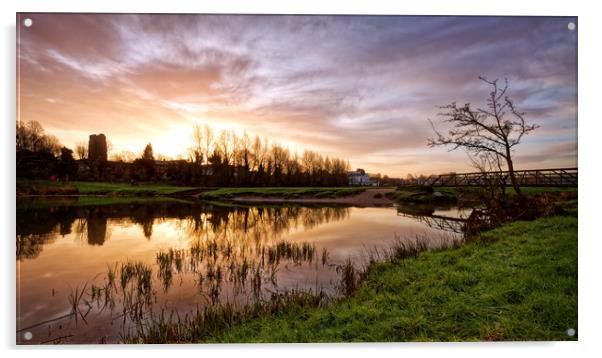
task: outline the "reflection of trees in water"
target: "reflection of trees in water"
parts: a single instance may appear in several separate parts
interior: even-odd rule
[[[452,208],[454,206],[440,207],[429,205],[414,205],[410,206],[397,206],[398,215],[410,218],[422,223],[430,228],[452,233],[463,234],[465,230],[465,219],[458,217],[448,217],[440,215],[435,215],[435,211],[438,209],[443,209],[443,210]]]
[[[308,230],[325,223],[347,219],[351,209],[342,207],[324,207],[320,208],[295,206],[295,207],[263,208],[262,207],[240,208],[225,210],[215,210],[202,213],[196,216],[192,216],[182,221],[181,229],[189,236],[196,239],[209,239],[215,237],[224,237],[236,240],[243,240],[250,238],[257,242],[263,239],[275,240],[292,231],[301,228]]]
[[[224,207],[209,205],[169,203],[171,204],[140,204],[75,207],[71,206],[34,210],[22,210],[17,213],[17,259],[34,258],[41,252],[43,245],[60,235],[75,233],[78,239],[90,245],[103,245],[110,236],[110,225],[107,221],[116,219],[121,222],[132,222],[140,225],[144,236],[150,240],[155,223],[176,218],[176,226],[194,240],[215,238],[233,243],[251,241],[258,243],[268,239],[275,240],[292,231],[301,228],[310,229],[327,222],[348,219],[350,209],[343,207]]]
[[[150,240],[150,237],[151,239],[153,228],[154,222],[151,218],[151,220],[146,221],[143,223],[142,224],[143,233],[145,237],[146,238]]]
[[[273,291],[278,289],[277,274],[281,265],[297,265],[314,261],[316,254],[314,246],[308,243],[294,243],[282,239],[287,233],[300,228],[309,229],[326,222],[349,218],[350,208],[279,207],[281,208],[242,207],[240,208],[215,208],[209,211],[202,212],[179,221],[178,229],[191,239],[189,249],[162,251],[157,254],[158,276],[165,292],[171,287],[174,274],[191,273],[195,276],[199,291],[213,303],[223,299],[222,288],[224,283],[228,284],[236,295],[244,292],[247,285],[251,285],[251,292],[257,296],[262,294],[262,289],[267,283]]]
[[[53,243],[57,237],[55,232],[51,232],[44,234],[16,234],[16,256],[17,260],[30,259],[36,258],[42,251],[43,245]]]
[[[42,250],[43,245],[54,242],[59,235],[66,235],[71,233],[71,223],[75,220],[75,216],[68,210],[64,210],[60,208],[52,208],[48,209],[31,211],[28,215],[21,215],[18,211],[16,219],[16,254],[17,260],[28,259],[37,257]]]

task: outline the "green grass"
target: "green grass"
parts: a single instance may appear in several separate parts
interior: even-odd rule
[[[248,187],[239,187],[235,188],[220,188],[202,193],[202,198],[211,200],[220,199],[230,199],[237,196],[250,196],[273,197],[281,197],[287,199],[292,199],[304,196],[312,196],[316,198],[333,198],[357,194],[363,192],[365,188],[333,187]]]
[[[453,203],[458,202],[460,203],[477,201],[479,188],[477,187],[454,187],[436,186],[432,188],[432,192],[439,192],[443,195],[436,197],[430,192],[425,189],[418,186],[411,186],[403,187],[397,187],[395,192],[388,194],[388,197],[400,203]],[[576,195],[578,189],[575,187],[521,187],[522,193],[527,196],[548,193],[572,195]],[[514,191],[511,187],[507,187],[506,192],[510,195],[515,195]]]
[[[439,187],[433,188],[432,193],[423,188],[416,186],[412,186],[410,187],[399,187],[396,191],[386,194],[391,199],[401,203],[453,203],[458,200],[456,188]],[[440,192],[441,196],[435,196],[433,192]]]
[[[113,195],[137,195],[141,196],[166,195],[171,195],[190,190],[197,189],[193,187],[176,186],[164,184],[132,185],[128,183],[87,182],[83,182],[75,181],[70,183],[75,186],[81,195],[98,195],[102,194]]]
[[[525,194],[526,195],[531,195],[538,194],[546,192],[554,193],[567,192],[573,192],[577,193],[578,189],[577,187],[521,187],[521,192]],[[511,187],[507,192],[514,193],[514,191]]]
[[[571,193],[576,193],[579,189],[576,187],[529,187],[525,186],[521,188],[521,192],[525,195],[534,195],[544,193],[562,193],[566,192]],[[475,192],[480,189],[476,187],[438,187],[436,186],[432,188],[436,191],[441,190],[448,191],[457,195],[459,194]],[[509,186],[506,188],[506,192],[511,195],[514,195],[515,193],[514,189]]]
[[[53,182],[46,180],[35,180],[17,179],[16,184],[16,190],[17,196],[44,195],[77,195],[78,191],[76,187],[70,183]]]
[[[47,194],[50,195],[102,195],[125,196],[153,196],[172,195],[201,188],[195,187],[177,186],[166,184],[150,184],[132,185],[128,183],[92,182],[78,181],[72,181],[67,183],[61,182],[54,182],[46,180],[17,180],[17,193],[21,193],[41,195]]]
[[[372,265],[360,287],[353,296],[324,308],[299,309],[249,320],[207,340],[218,342],[258,342],[443,341],[522,340],[575,340],[564,333],[569,328],[577,328],[577,218],[573,216],[558,216],[538,219],[532,222],[515,222],[484,234],[481,239],[454,249],[422,253],[418,258]]]
[[[50,194],[56,195],[62,192],[78,195],[138,196],[163,196],[184,194],[188,191],[199,191],[204,188],[196,187],[177,186],[166,184],[148,184],[132,185],[128,183],[120,183],[73,181],[68,183],[60,183],[41,180],[34,181],[18,181],[17,188],[22,188],[24,193],[28,190],[35,189],[35,194],[42,194],[46,192]],[[281,197],[287,199],[298,198],[304,196],[312,196],[316,198],[333,198],[362,193],[366,188],[352,187],[259,187],[253,188],[237,187],[235,188],[218,188],[202,193],[202,198],[210,200],[223,199],[229,199],[236,196],[245,195],[272,197]]]

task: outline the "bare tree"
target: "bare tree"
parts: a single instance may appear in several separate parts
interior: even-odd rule
[[[503,87],[498,86],[498,79],[491,81],[480,75],[479,79],[489,85],[492,89],[487,100],[487,107],[473,109],[469,103],[459,107],[455,102],[440,108],[444,111],[438,115],[443,117],[443,122],[453,126],[445,136],[436,130],[434,124],[429,120],[438,138],[430,138],[428,142],[429,147],[442,146],[448,146],[453,150],[461,148],[465,150],[476,158],[486,155],[495,162],[504,163],[507,168],[511,183],[517,194],[521,195],[520,187],[515,175],[512,156],[514,147],[520,143],[524,135],[528,134],[539,127],[535,124],[527,124],[523,113],[516,108],[514,103],[506,94],[508,87],[508,80],[506,79]]]
[[[75,147],[75,151],[78,158],[78,159],[82,160],[87,158],[88,152],[88,144],[85,142],[78,142]]]
[[[234,151],[235,145],[235,136],[233,132],[229,130],[223,130],[218,137],[216,144],[217,149],[223,160],[224,164],[229,165],[231,164],[232,156]]]
[[[21,121],[17,121],[16,134],[16,151],[25,150],[29,150],[34,152],[41,151],[45,151],[53,154],[54,155],[60,155],[60,150],[62,146],[59,141],[55,136],[46,134],[41,124],[36,121],[31,121],[25,122]]]
[[[506,180],[508,175],[503,171],[503,157],[491,152],[484,152],[477,156],[469,156],[472,166],[481,173],[484,180],[482,187],[484,190],[485,197],[484,198],[489,205],[496,200],[505,200],[506,194],[505,190],[506,186]]]
[[[250,162],[251,145],[251,141],[249,136],[245,130],[239,143],[240,145],[240,154],[242,163],[244,167],[247,171],[249,170]]]
[[[196,164],[201,165],[203,161],[205,143],[204,142],[204,131],[199,125],[195,124],[193,127],[193,134],[192,132],[193,140],[193,145],[191,149],[191,155],[192,159]]]
[[[205,160],[208,165],[209,162],[209,157],[212,150],[212,147],[214,143],[214,133],[212,129],[209,125],[205,124],[204,128],[203,126],[203,131],[202,136],[204,140],[204,152],[206,156]]]
[[[271,150],[271,157],[273,164],[273,170],[275,178],[279,183],[282,179],[281,177],[286,167],[287,163],[290,159],[290,153],[288,149],[276,143],[272,145]]]
[[[256,136],[254,141],[252,145],[252,152],[251,159],[252,157],[251,166],[252,170],[257,172],[263,167],[267,151],[267,141],[262,142],[262,139],[258,136]]]
[[[56,136],[52,135],[44,135],[41,139],[39,145],[39,150],[45,151],[51,153],[56,156],[60,155],[62,146],[60,142]]]
[[[110,157],[112,161],[119,161],[123,162],[130,163],[137,159],[137,155],[131,151],[124,151],[126,150],[115,153],[112,153]]]

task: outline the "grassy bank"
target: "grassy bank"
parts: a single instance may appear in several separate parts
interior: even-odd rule
[[[422,203],[426,204],[439,203],[468,203],[478,201],[478,192],[482,189],[475,187],[437,187],[427,188],[419,186],[411,186],[403,187],[397,187],[395,192],[388,194],[390,198],[400,203]],[[521,190],[523,194],[527,196],[545,193],[551,193],[557,195],[563,195],[568,198],[573,196],[576,197],[578,191],[576,187],[522,187]],[[515,195],[514,190],[510,187],[505,190],[510,195]]]
[[[43,180],[23,180],[17,179],[16,184],[16,193],[17,197],[21,196],[42,195],[78,195],[79,193],[78,189],[71,183],[62,183]]]
[[[386,195],[390,198],[400,203],[422,203],[426,204],[439,203],[454,203],[458,201],[458,191],[454,188],[432,188],[432,190],[418,186],[410,186],[406,187],[399,187],[393,192]]]
[[[569,328],[577,328],[577,220],[574,216],[543,218],[533,222],[516,222],[485,234],[481,240],[496,242],[490,243],[476,242],[451,250],[423,253],[417,259],[372,265],[362,285],[352,297],[330,307],[256,319],[235,327],[212,340],[232,342],[320,342],[343,341],[415,341],[502,340],[562,340],[573,339],[564,333]]]
[[[236,197],[248,196],[265,197],[281,197],[287,199],[306,197],[323,198],[334,198],[358,194],[364,191],[366,188],[352,187],[248,187],[240,187],[236,188],[221,188],[205,192],[201,194],[201,198],[210,200],[229,199]]]
[[[200,187],[178,186],[160,183],[154,184],[142,184],[134,185],[127,183],[94,182],[74,181],[66,183],[54,182],[43,180],[17,180],[17,195],[95,195],[118,196],[154,196],[185,195],[191,193],[197,194],[202,191],[201,198],[211,200],[228,199],[238,196],[248,196],[294,198],[304,197],[327,198],[334,198],[347,196],[363,192],[366,188],[354,187],[251,187],[217,188],[205,191]]]
[[[191,187],[177,186],[166,184],[147,184],[133,185],[129,183],[89,182],[78,181],[66,182],[55,182],[44,180],[17,180],[17,196],[32,195],[96,195],[119,196],[160,196],[175,195],[197,189],[196,187]]]
[[[532,222],[515,222],[486,233],[469,243],[453,249],[421,253],[417,258],[395,259],[390,262],[371,264],[357,291],[347,297],[328,305],[323,299],[293,295],[292,300],[282,300],[248,308],[241,314],[228,307],[203,311],[185,322],[171,323],[163,317],[146,329],[144,337],[127,337],[129,342],[165,343],[169,342],[325,342],[536,340],[575,340],[564,332],[569,328],[577,329],[577,218],[573,215],[542,218]]]
[[[127,183],[88,182],[71,182],[78,190],[81,195],[121,195],[154,196],[171,195],[196,189],[195,187],[176,186],[167,184],[154,184],[134,185]]]

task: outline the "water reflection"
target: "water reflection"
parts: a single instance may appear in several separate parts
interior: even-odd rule
[[[202,238],[224,237],[226,241],[250,237],[257,241],[267,237],[277,237],[291,230],[300,227],[311,229],[321,224],[346,219],[349,215],[350,207],[229,207],[220,205],[189,203],[165,203],[149,205],[145,204],[109,205],[92,207],[62,206],[54,206],[43,209],[31,209],[17,210],[17,260],[36,258],[46,243],[51,243],[57,236],[65,236],[74,232],[82,236],[85,230],[85,238],[89,245],[101,246],[110,238],[109,221],[115,224],[134,223],[139,225],[145,238],[152,240],[154,222],[164,222],[171,219],[178,219],[178,229],[184,231],[189,237]]]
[[[468,208],[457,208],[453,206],[439,206],[415,204],[416,205],[401,205],[397,207],[398,215],[414,219],[422,223],[431,228],[448,232],[453,232],[459,234],[463,234],[465,231],[465,221],[472,209]]]
[[[86,220],[87,232],[87,241],[89,245],[103,245],[107,237],[107,218],[98,210],[93,210],[88,216]]]
[[[164,310],[185,313],[200,306],[226,302],[235,304],[264,299],[274,293],[286,290],[324,291],[329,294],[335,293],[341,272],[338,268],[350,258],[355,262],[367,262],[366,253],[376,248],[386,250],[397,236],[414,244],[419,236],[425,238],[427,247],[440,247],[458,239],[458,235],[435,231],[414,218],[399,217],[393,208],[366,208],[307,206],[227,206],[210,203],[183,203],[182,202],[131,203],[98,206],[56,205],[29,205],[17,211],[18,308],[17,329],[27,328],[40,338],[37,342],[68,336],[69,342],[116,342],[124,331],[139,323],[145,314]]]

